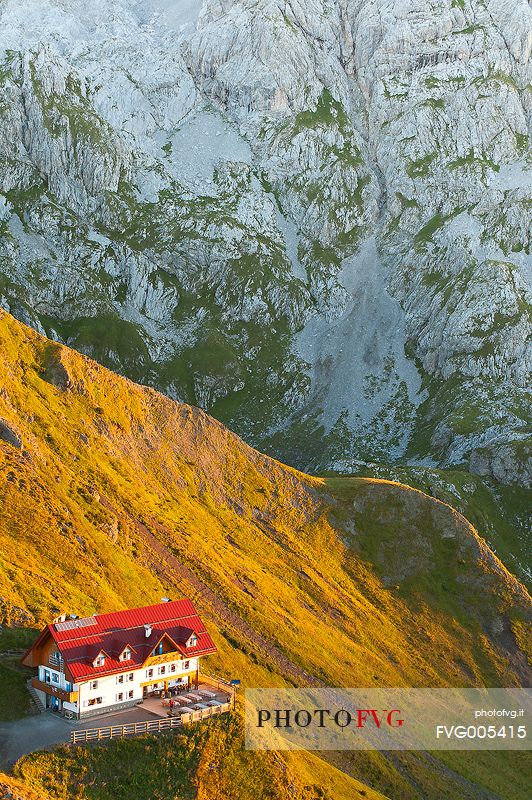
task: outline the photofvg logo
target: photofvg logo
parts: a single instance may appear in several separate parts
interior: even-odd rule
[[[296,749],[319,750],[374,749],[383,750],[494,749],[529,749],[532,714],[532,691],[524,689],[325,689],[247,689],[245,694],[246,704],[246,745],[248,749]],[[499,720],[498,724],[489,724],[488,720]]]
[[[361,730],[372,725],[379,730],[387,726],[391,728],[402,727],[404,721],[400,709],[351,709],[341,708],[337,710],[326,708],[315,708],[311,710],[307,708],[301,708],[295,711],[288,709],[280,709],[276,708],[273,712],[269,709],[259,708],[257,712],[257,724],[260,729],[268,723],[277,729],[283,729],[295,727],[304,728],[315,725],[319,728],[325,728],[329,722],[341,729],[351,726]]]

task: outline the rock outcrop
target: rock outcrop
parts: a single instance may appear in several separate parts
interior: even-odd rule
[[[0,13],[2,124],[0,131],[1,304],[24,321],[137,380],[154,384],[175,398],[201,404],[249,440],[303,467],[349,469],[355,460],[408,461],[436,465],[463,464],[506,482],[529,482],[525,446],[531,354],[527,346],[530,300],[530,63],[532,12],[526,0],[474,3],[469,0],[307,0],[300,2],[204,0],[198,15],[185,4],[99,0],[76,10],[52,0],[34,3],[6,0]]]

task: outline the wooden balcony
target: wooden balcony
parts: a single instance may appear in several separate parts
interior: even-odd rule
[[[31,679],[31,684],[35,690],[44,692],[49,695],[56,697],[64,702],[76,703],[78,699],[78,692],[76,691],[69,692],[58,687],[52,684],[41,681],[36,677]]]
[[[164,653],[150,656],[144,663],[146,667],[162,665],[171,662],[178,662],[188,660],[183,658],[182,654],[176,651],[169,651]]]

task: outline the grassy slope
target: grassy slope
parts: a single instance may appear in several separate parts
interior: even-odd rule
[[[281,759],[276,753],[246,751],[241,740],[241,723],[237,717],[227,717],[185,730],[177,735],[139,738],[114,742],[111,746],[71,749],[66,747],[56,750],[53,756],[48,753],[38,753],[24,759],[16,767],[17,778],[54,798],[82,800],[87,797],[96,800],[128,800],[132,797],[145,800],[196,800],[254,800],[258,798],[302,800],[331,797],[346,799],[363,796],[372,800],[382,800],[383,796],[316,758],[310,760],[305,757]]]
[[[31,703],[29,694],[26,687],[26,681],[33,675],[33,671],[20,665],[20,651],[30,645],[37,632],[29,628],[1,628],[0,633],[0,723],[5,720],[16,719],[23,714],[31,713]]]
[[[0,415],[23,441],[22,449],[0,440],[0,538],[0,594],[8,624],[23,618],[27,626],[49,619],[56,608],[85,613],[154,601],[164,594],[193,596],[211,628],[220,652],[209,659],[209,671],[240,677],[246,685],[297,684],[320,681],[336,685],[502,685],[523,682],[527,668],[522,649],[530,597],[490,552],[466,520],[450,508],[406,486],[371,480],[326,480],[305,476],[257,453],[201,411],[176,404],[154,392],[119,378],[86,358],[48,341],[2,312],[0,319]],[[404,763],[376,753],[342,758],[340,767],[394,798],[434,798],[463,796],[459,776],[445,772],[442,763],[404,757]],[[360,786],[314,755],[296,754],[288,759],[287,775],[308,773],[308,783],[329,787],[329,797],[357,796]],[[21,763],[20,772],[55,797],[61,797],[61,780],[47,777],[47,761],[33,755]],[[106,766],[98,760],[93,786],[79,789],[83,797],[106,797]],[[235,760],[242,759],[239,730],[230,727],[225,748]],[[460,758],[460,770],[484,785],[487,779],[470,758]],[[73,760],[67,750],[56,754],[58,772]],[[237,798],[238,769],[223,791]],[[77,752],[80,767],[104,756]],[[195,797],[215,797],[200,778]],[[155,796],[170,797],[161,777]],[[120,762],[119,744],[104,750]],[[471,798],[488,796],[468,783]],[[245,769],[268,773],[262,761]],[[286,789],[279,785],[271,797],[285,797]],[[517,797],[509,787],[500,797]],[[400,571],[408,555],[409,570]]]
[[[529,589],[532,585],[532,574],[528,556],[532,546],[532,536],[530,491],[516,484],[506,486],[486,477],[481,477],[459,469],[448,469],[442,470],[433,468],[384,465],[364,465],[363,475],[398,481],[420,489],[431,496],[451,505],[463,514],[475,527],[503,562]]]

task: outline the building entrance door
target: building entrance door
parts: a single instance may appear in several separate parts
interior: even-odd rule
[[[46,707],[51,709],[53,711],[59,712],[62,707],[62,701],[58,698],[54,696],[46,695]]]

